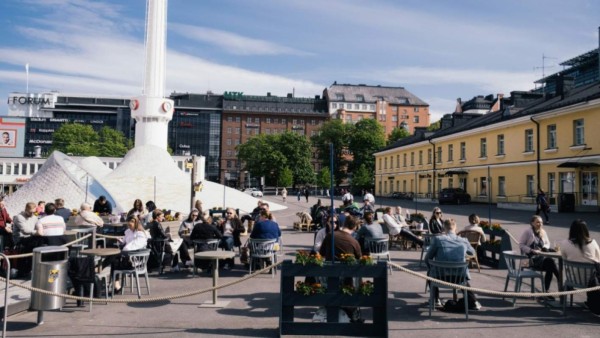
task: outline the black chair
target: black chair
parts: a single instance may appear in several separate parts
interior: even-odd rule
[[[93,304],[92,300],[94,297],[99,296],[100,284],[96,274],[96,265],[94,256],[78,256],[69,258],[69,264],[68,275],[76,292],[78,292],[80,297],[84,297],[87,288],[89,292],[90,305],[89,310],[91,313]],[[108,298],[108,288],[106,279],[104,284],[105,292],[105,297]],[[81,305],[82,301],[77,301],[77,305]]]
[[[162,274],[164,270],[165,257],[166,255],[165,250],[168,239],[148,239],[148,247],[150,250],[150,258],[148,263],[148,267],[151,271],[154,267],[159,269],[159,274]]]

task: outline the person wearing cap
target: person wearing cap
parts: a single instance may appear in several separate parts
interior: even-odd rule
[[[364,222],[366,223],[361,226],[357,233],[358,240],[361,246],[365,252],[365,239],[372,238],[384,238],[385,236],[382,229],[381,225],[374,220],[374,212],[371,210],[366,210],[364,214]]]
[[[93,212],[97,213],[102,216],[112,214],[112,206],[110,202],[111,201],[108,201],[104,195],[102,195],[94,202],[93,211]]]

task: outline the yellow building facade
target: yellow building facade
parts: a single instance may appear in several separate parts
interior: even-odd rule
[[[534,103],[519,109],[510,106],[472,118],[456,125],[441,129],[435,132],[419,131],[412,136],[376,153],[375,190],[377,195],[386,196],[394,192],[402,192],[420,198],[436,199],[440,190],[449,187],[462,188],[471,195],[472,202],[525,205],[534,204],[538,187],[545,191],[552,205],[560,211],[598,211],[598,175],[600,171],[600,131],[598,121],[600,117],[600,88],[597,83],[564,94],[559,93],[552,97],[542,97]],[[461,117],[454,112],[452,119]]]

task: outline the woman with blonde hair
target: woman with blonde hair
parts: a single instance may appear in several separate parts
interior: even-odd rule
[[[543,221],[541,217],[537,215],[533,215],[530,220],[530,227],[524,230],[520,238],[519,243],[521,253],[530,257],[531,261],[531,268],[545,272],[545,289],[547,292],[551,284],[552,278],[553,274],[558,280],[559,276],[558,268],[553,258],[540,255],[538,254],[541,252],[553,251],[550,248],[550,242],[546,232],[543,228]],[[554,300],[553,296],[548,296],[547,300]]]

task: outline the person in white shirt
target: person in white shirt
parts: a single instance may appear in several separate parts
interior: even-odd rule
[[[40,218],[36,224],[36,234],[44,237],[44,243],[48,245],[61,245],[66,243],[63,235],[66,229],[66,225],[63,217],[54,214],[56,208],[54,203],[46,203],[44,211],[46,216]]]
[[[392,207],[385,207],[384,210],[383,220],[389,231],[390,235],[394,236],[399,235],[407,240],[419,245],[423,247],[424,241],[410,231],[408,226],[400,213],[399,217],[405,222],[401,223],[399,222],[392,216]],[[400,211],[401,214],[401,208]]]
[[[92,206],[88,203],[84,203],[81,204],[79,213],[75,220],[75,225],[82,226],[88,226],[101,227],[105,224],[101,217],[96,214],[92,211]]]
[[[363,200],[368,200],[371,205],[375,205],[375,199],[373,194],[368,190],[367,190],[363,198]]]
[[[600,249],[598,244],[595,240],[590,238],[589,231],[586,222],[580,219],[577,219],[572,222],[569,232],[569,239],[563,240],[559,242],[561,254],[564,259],[571,261],[590,263],[588,262],[600,263]]]
[[[127,219],[127,229],[124,234],[124,238],[118,240],[121,248],[121,256],[111,261],[111,271],[110,276],[112,276],[114,270],[127,269],[132,269],[131,263],[126,254],[128,252],[144,249],[147,247],[148,237],[139,219],[134,215],[130,215]],[[119,280],[114,280],[114,289],[116,293],[121,290],[121,286]]]

